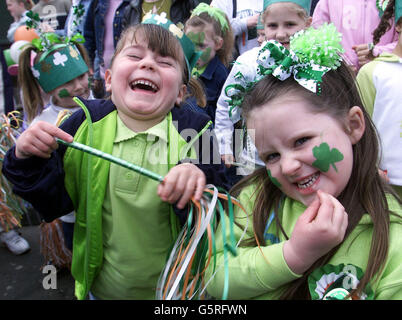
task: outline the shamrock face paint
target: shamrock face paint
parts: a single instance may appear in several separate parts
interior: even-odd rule
[[[90,90],[89,85],[88,72],[83,74],[60,86],[50,92],[50,93],[53,98],[53,103],[58,106],[65,108],[77,107],[76,106],[75,102],[71,99],[76,96],[86,99],[89,97]]]
[[[328,144],[324,142],[319,145],[321,146],[317,146],[313,148],[313,154],[316,159],[317,159],[312,165],[319,169],[320,170],[326,172],[329,170],[330,165],[334,168],[337,173],[338,171],[336,165],[335,167],[335,162],[338,162],[344,159],[343,155],[340,151],[335,148],[334,148],[330,150],[330,148]]]
[[[186,29],[186,35],[191,39],[195,46],[197,51],[202,51],[202,54],[200,58],[197,63],[197,67],[200,68],[208,64],[215,56],[217,50],[219,49],[215,40],[216,36],[211,25],[208,25],[204,27],[198,26],[199,27],[189,26]]]
[[[353,165],[353,156],[351,139],[344,129],[340,121],[327,114],[314,112],[313,107],[295,92],[282,96],[276,97],[260,107],[253,109],[247,117],[247,130],[254,130],[254,141],[258,151],[260,159],[265,163],[269,177],[276,186],[280,186],[281,191],[291,198],[301,202],[307,206],[315,199],[317,190],[321,190],[337,197],[344,189],[349,181]]]
[[[71,97],[69,96],[71,96],[67,89],[63,88],[64,89],[60,90],[58,94],[59,98]]]
[[[276,178],[272,176],[271,172],[268,168],[267,171],[269,177],[273,184],[279,188],[281,188],[281,185]]]

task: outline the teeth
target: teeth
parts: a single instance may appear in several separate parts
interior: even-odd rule
[[[152,90],[157,91],[158,89],[158,87],[154,84],[151,82],[147,80],[137,80],[132,83],[132,87],[136,86],[136,85],[140,84],[148,86],[152,88]]]
[[[317,173],[312,176],[301,181],[297,183],[297,186],[302,189],[304,189],[310,187],[317,179],[319,175],[319,173]]]

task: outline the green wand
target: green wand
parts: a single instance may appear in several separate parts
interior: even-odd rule
[[[121,159],[115,157],[107,153],[105,153],[97,149],[90,147],[86,145],[75,142],[70,143],[60,139],[56,138],[57,142],[65,145],[96,156],[126,168],[146,176],[157,181],[161,182],[163,181],[163,177],[155,173],[136,165]]]

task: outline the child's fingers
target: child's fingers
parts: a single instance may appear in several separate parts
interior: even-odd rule
[[[319,196],[320,203],[320,207],[317,213],[315,220],[318,224],[325,225],[327,225],[331,223],[334,209],[334,205],[330,198],[329,199],[329,194],[326,193],[319,190],[317,193],[318,198]]]
[[[194,197],[195,200],[198,201],[200,200],[203,194],[205,188],[206,182],[206,178],[204,174],[201,174],[197,179],[196,183],[196,187]]]
[[[185,185],[185,187],[183,191],[182,192],[178,190],[178,198],[180,198],[179,202],[177,203],[177,207],[180,209],[184,208],[185,206],[189,201],[193,195],[196,188],[197,179],[193,176],[192,175],[191,177],[189,177],[187,181],[182,181],[183,185]],[[184,180],[186,179],[181,179]]]

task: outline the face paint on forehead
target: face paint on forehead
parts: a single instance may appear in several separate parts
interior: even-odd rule
[[[64,88],[58,92],[59,99],[60,98],[64,98],[69,97],[71,96],[68,90]]]
[[[282,186],[276,178],[272,176],[271,172],[268,168],[267,171],[269,177],[271,181],[276,187],[281,188]]]
[[[343,155],[338,149],[334,148],[330,149],[329,145],[325,141],[318,146],[315,146],[312,150],[314,156],[316,160],[311,165],[323,172],[328,172],[330,165],[333,167],[336,172],[338,172],[337,168],[335,163],[340,161],[344,159]]]

